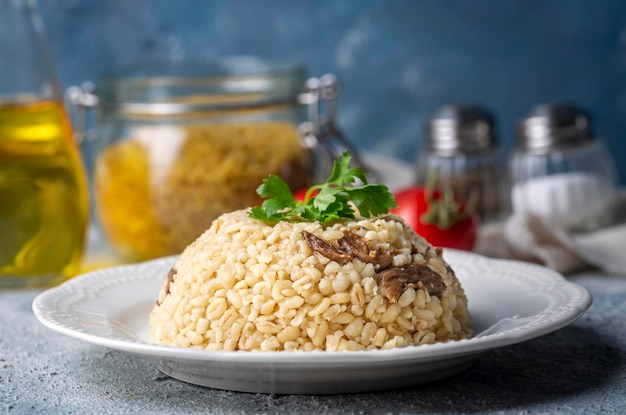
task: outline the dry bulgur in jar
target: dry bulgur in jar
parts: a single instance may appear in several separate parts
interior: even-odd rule
[[[310,185],[314,171],[314,156],[301,143],[296,130],[304,115],[296,99],[305,81],[305,71],[302,65],[251,58],[224,58],[217,61],[134,66],[110,73],[103,78],[99,100],[103,117],[93,144],[93,194],[98,223],[113,248],[126,260],[142,260],[179,253],[202,233],[220,214],[259,203],[256,187],[269,173],[284,177],[293,190]]]

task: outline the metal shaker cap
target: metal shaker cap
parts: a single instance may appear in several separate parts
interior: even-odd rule
[[[494,131],[494,119],[491,113],[481,106],[468,104],[470,105],[450,105],[439,108],[428,122],[427,131],[427,149],[432,153],[442,156],[449,156],[486,151],[496,147],[497,141]]]
[[[540,104],[532,108],[527,116],[520,120],[518,124],[518,145],[523,150],[535,153],[547,153],[551,151],[576,147],[589,142],[593,138],[588,114],[576,105],[562,103],[560,104]]]

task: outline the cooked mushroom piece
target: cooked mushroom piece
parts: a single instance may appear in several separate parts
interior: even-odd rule
[[[165,288],[165,295],[171,294],[170,293],[170,286],[173,281],[177,271],[173,266],[169,271],[167,277]],[[159,305],[161,304],[157,298],[156,304]]]
[[[318,237],[307,231],[302,231],[302,235],[311,249],[319,253],[325,257],[338,263],[344,265],[351,261],[353,257],[352,253],[345,252],[341,247],[332,245],[323,239]]]
[[[413,263],[400,267],[395,267],[386,269],[378,273],[379,281],[379,291],[391,302],[395,304],[407,288],[417,288],[426,289],[430,295],[435,296],[441,299],[446,287],[441,276],[425,265]]]
[[[388,252],[383,252],[377,249],[376,251],[370,251],[368,247],[367,240],[349,231],[346,232],[344,232],[344,237],[339,240],[340,245],[344,248],[344,250],[352,254],[353,256],[366,263],[370,263],[374,264],[377,270],[384,269],[390,266],[394,256]]]

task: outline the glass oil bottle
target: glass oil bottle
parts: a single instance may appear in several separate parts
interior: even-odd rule
[[[86,230],[88,204],[86,180],[79,151],[72,137],[72,131],[64,109],[51,61],[47,53],[43,28],[36,11],[34,2],[29,0],[1,0],[0,5],[0,140],[0,287],[50,286],[76,274],[79,270]]]

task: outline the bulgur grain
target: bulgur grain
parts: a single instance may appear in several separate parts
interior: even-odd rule
[[[345,220],[324,228],[313,222],[281,222],[269,225],[248,217],[246,209],[219,216],[207,231],[186,248],[175,264],[176,273],[171,281],[164,281],[157,303],[149,318],[154,343],[211,350],[240,350],[257,351],[366,350],[407,346],[467,338],[472,336],[471,321],[464,292],[454,274],[433,247],[406,226],[399,217],[391,215],[370,219]],[[376,267],[370,263],[365,264],[356,258],[343,265],[330,260],[309,247],[303,237],[303,230],[332,243],[337,243],[347,231],[365,239],[370,250],[383,249],[394,253],[394,263],[404,265],[408,261],[429,267],[441,277],[445,287],[443,294],[431,295],[424,286],[407,287],[393,303],[379,291]]]

